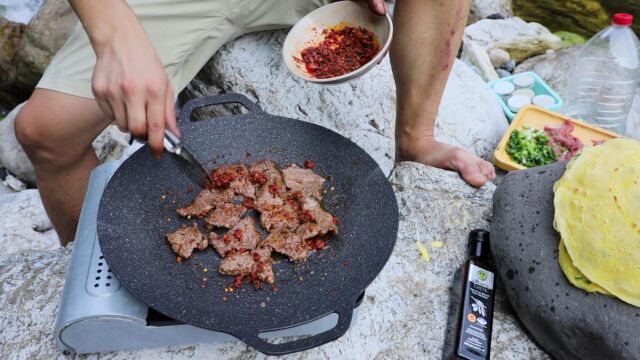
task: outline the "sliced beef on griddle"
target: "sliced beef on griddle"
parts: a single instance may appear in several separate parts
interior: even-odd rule
[[[224,275],[249,275],[253,270],[255,266],[255,262],[252,255],[250,251],[244,252],[236,252],[224,258],[220,263],[219,272]]]
[[[260,244],[263,246],[271,248],[274,251],[289,257],[290,260],[295,261],[305,259],[307,256],[307,252],[303,244],[302,238],[292,231],[273,231]]]
[[[212,209],[221,204],[231,202],[234,196],[233,192],[229,190],[219,189],[204,189],[197,195],[189,206],[177,209],[178,214],[184,217],[203,217]]]
[[[191,225],[186,225],[174,232],[166,235],[166,237],[175,253],[182,258],[185,259],[189,258],[195,248],[202,250],[206,249],[208,245],[207,238],[200,231],[198,225],[195,223]]]
[[[284,187],[284,181],[283,176],[276,163],[270,160],[266,160],[261,162],[251,164],[249,170],[250,174],[250,178],[253,183],[260,185],[273,184],[279,187]]]
[[[318,201],[313,198],[306,198],[301,202],[300,219],[304,222],[295,232],[304,240],[312,238],[316,236],[324,235],[330,232],[337,234],[336,220],[330,213],[323,209]]]
[[[291,190],[291,192],[300,192],[303,197],[313,197],[319,200],[322,200],[322,189],[325,179],[309,169],[299,167],[298,165],[292,164],[282,169],[285,184],[287,188]]]
[[[261,239],[260,233],[256,230],[254,218],[249,217],[245,217],[222,236],[218,235],[213,232],[209,235],[209,242],[220,255],[220,256],[224,257],[229,251],[234,250],[238,251],[242,249],[253,250]]]
[[[295,230],[300,225],[299,217],[299,213],[297,206],[293,206],[287,202],[284,202],[283,205],[277,206],[277,205],[265,207],[261,209],[260,222],[264,229],[270,232],[275,231]]]
[[[227,189],[227,188],[231,190],[236,194],[249,198],[255,198],[255,188],[249,179],[249,170],[247,166],[243,164],[235,164],[218,167],[214,170],[212,176],[213,183],[216,188]]]
[[[241,219],[242,215],[246,212],[246,208],[242,205],[239,205],[231,203],[224,203],[218,206],[205,217],[205,223],[210,226],[215,227],[231,228],[235,226]]]
[[[256,264],[255,270],[253,275],[257,277],[261,281],[272,285],[275,281],[275,277],[272,266],[271,251],[269,248],[263,247],[258,247],[252,254],[253,259]]]
[[[221,261],[219,268],[219,272],[224,275],[252,275],[259,280],[273,285],[275,278],[272,267],[271,253],[268,248],[259,248],[254,251],[236,252],[230,254]]]

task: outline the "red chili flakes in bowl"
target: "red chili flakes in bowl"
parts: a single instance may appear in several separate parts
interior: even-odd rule
[[[344,27],[339,26],[335,28],[325,29],[322,33],[325,37],[319,44],[307,47],[301,53],[301,59],[293,59],[304,64],[308,73],[313,77],[321,79],[330,78],[340,76],[353,71],[361,67],[370,61],[380,50],[380,45],[376,38],[374,33],[361,27],[348,26]]]

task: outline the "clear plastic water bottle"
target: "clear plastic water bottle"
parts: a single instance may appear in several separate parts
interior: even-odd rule
[[[565,100],[564,112],[567,116],[580,119],[595,125],[620,134],[625,134],[628,114],[640,79],[640,41],[629,26],[633,23],[633,16],[629,14],[614,14],[612,25],[600,32],[587,42],[579,51],[569,80],[567,96]]]

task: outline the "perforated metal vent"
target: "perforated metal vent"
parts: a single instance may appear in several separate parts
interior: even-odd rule
[[[99,247],[99,243],[95,240],[92,254],[91,263],[89,268],[86,288],[88,293],[95,296],[104,296],[116,292],[120,287],[120,283],[112,272],[105,260],[103,255]]]

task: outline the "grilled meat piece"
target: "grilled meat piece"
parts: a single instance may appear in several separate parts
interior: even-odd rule
[[[243,164],[234,164],[232,165],[222,166],[215,169],[212,173],[212,179],[215,187],[225,189],[227,188],[231,190],[236,194],[249,198],[255,198],[255,188],[249,179],[249,170],[247,166]]]
[[[242,249],[253,250],[261,238],[260,234],[256,229],[254,219],[250,217],[245,217],[232,228],[222,236],[218,235],[212,231],[209,236],[209,242],[220,256],[224,257],[229,251],[234,250],[238,251]]]
[[[261,162],[251,164],[249,170],[250,174],[250,178],[253,183],[261,185],[270,184],[274,184],[280,187],[284,187],[284,181],[283,176],[276,163],[270,160],[266,160]]]
[[[259,280],[269,284],[274,284],[275,278],[272,267],[271,252],[268,248],[259,248],[254,251],[236,252],[229,255],[222,260],[219,267],[219,272],[224,275],[252,275]]]
[[[252,253],[253,259],[256,264],[255,270],[253,275],[261,281],[272,285],[275,281],[275,277],[272,266],[271,251],[269,248],[263,247],[259,247]]]
[[[234,195],[232,191],[216,189],[204,189],[197,195],[189,206],[177,209],[178,214],[184,217],[204,217],[209,211],[223,203],[228,203],[232,201]]]
[[[266,239],[261,242],[260,245],[271,248],[274,251],[289,257],[289,259],[293,261],[302,260],[307,257],[307,252],[300,237],[295,232],[287,231],[276,231],[269,234]]]
[[[335,218],[330,213],[323,209],[318,201],[313,198],[305,198],[301,203],[301,218],[305,221],[296,231],[297,235],[303,240],[309,239],[313,237],[326,234],[330,232],[337,234],[338,231]]]
[[[241,219],[242,215],[245,213],[246,209],[243,205],[238,205],[231,203],[224,203],[218,206],[205,217],[205,223],[210,226],[217,227],[231,228],[235,226]]]
[[[166,237],[175,253],[182,258],[186,259],[190,257],[194,249],[204,250],[207,248],[208,244],[206,237],[201,232],[196,222],[191,225],[186,225],[174,232],[166,235]]]
[[[300,192],[303,197],[313,197],[319,200],[322,200],[322,190],[325,180],[324,178],[318,175],[310,169],[302,168],[295,164],[292,164],[282,169],[282,173],[284,177],[284,181],[287,188],[293,193]]]
[[[250,251],[240,253],[242,252],[236,252],[224,258],[220,263],[219,272],[224,275],[249,275],[254,270],[255,264],[253,257]]]
[[[269,206],[258,209],[261,211],[260,222],[263,227],[268,231],[287,230],[295,230],[300,224],[297,206],[292,206],[290,203],[286,202],[282,205],[278,206]]]

